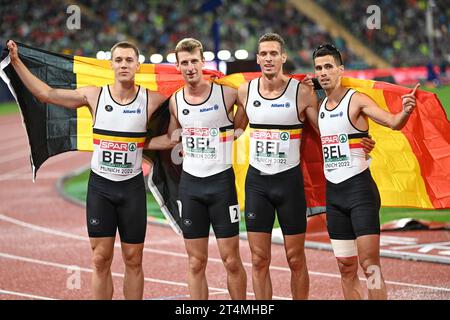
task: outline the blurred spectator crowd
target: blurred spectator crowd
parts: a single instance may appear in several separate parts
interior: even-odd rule
[[[365,44],[394,66],[423,65],[429,63],[430,52],[432,49],[435,59],[434,64],[440,63],[443,59],[448,60],[450,53],[450,0],[403,0],[399,1],[383,0],[344,0],[338,1],[316,0],[322,7],[333,13],[337,20],[346,27]],[[367,28],[367,18],[373,14],[367,12],[367,8],[372,5],[377,5],[380,9],[381,24],[379,30]],[[426,14],[428,4],[431,4],[433,20],[433,47],[430,46],[427,29]]]
[[[343,54],[347,68],[354,69],[368,68],[364,61],[353,54],[343,39],[333,39],[319,26],[300,13],[286,0],[275,1],[269,0],[233,0],[185,1],[128,1],[80,0],[76,1],[48,0],[44,2],[0,0],[0,38],[4,41],[11,38],[46,50],[95,57],[98,50],[108,50],[115,42],[128,39],[135,41],[147,59],[153,53],[167,54],[172,52],[177,42],[184,37],[195,37],[202,41],[206,50],[214,51],[213,26],[214,21],[218,22],[219,49],[227,49],[233,52],[238,49],[247,49],[250,53],[250,58],[254,57],[258,39],[264,32],[277,32],[284,37],[290,59],[297,70],[311,69],[312,50],[324,41],[334,42]],[[317,0],[316,2],[326,9],[364,43],[394,66],[427,64],[430,50],[425,25],[425,13],[427,0],[382,1],[364,0],[349,0],[335,1]],[[434,0],[436,6],[433,11],[436,31],[435,46],[436,56],[447,56],[449,51],[450,8],[444,4],[449,0]],[[366,7],[375,3],[381,7],[381,30],[369,30],[366,26]],[[66,11],[69,4],[78,4],[81,9],[81,30],[70,30],[65,26],[69,15]]]

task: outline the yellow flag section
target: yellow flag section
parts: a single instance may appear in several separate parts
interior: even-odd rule
[[[100,87],[114,82],[114,75],[113,71],[110,67],[110,61],[100,60],[78,56],[74,56],[73,65],[73,71],[76,75],[76,87],[79,88],[87,86],[96,86]],[[85,106],[77,109],[77,149],[81,151],[93,151],[93,130],[92,132],[93,120],[89,108]]]
[[[249,153],[250,131],[246,129],[240,138],[234,141],[233,146],[233,156],[232,154],[233,167],[235,174],[236,183],[235,184],[241,211],[244,211],[245,195],[245,181],[246,175],[249,165]],[[259,75],[259,73],[252,74],[250,73],[236,73],[216,80],[215,82],[219,84],[232,87],[238,89],[240,85],[251,80],[253,78]],[[236,105],[235,110],[236,112]]]
[[[421,171],[421,167],[414,153],[408,140],[402,131],[397,131],[387,128],[369,120],[369,131],[376,143],[375,149],[372,152],[372,160],[370,167],[373,177],[376,182],[379,189],[383,206],[395,206],[418,207],[430,209],[434,208],[427,191]],[[342,85],[348,87],[352,88],[369,96],[382,108],[387,111],[391,112],[387,105],[383,89],[374,89],[375,81],[350,78],[342,78]]]

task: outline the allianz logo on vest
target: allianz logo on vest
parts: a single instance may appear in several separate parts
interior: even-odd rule
[[[343,112],[341,111],[340,113],[336,114],[330,114],[330,118],[341,117],[343,116]]]
[[[142,112],[141,109],[130,110],[126,109],[122,111],[124,112],[122,113],[127,114],[140,114]]]
[[[214,110],[214,111],[219,109],[219,107],[217,104],[211,107],[205,108],[200,109],[201,114],[202,112],[206,112]]]
[[[290,107],[290,103],[288,102],[280,104],[274,103],[270,106],[273,108],[288,108]]]

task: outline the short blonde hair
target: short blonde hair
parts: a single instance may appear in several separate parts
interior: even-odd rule
[[[112,57],[115,50],[115,49],[120,48],[129,48],[133,49],[136,55],[137,59],[139,59],[139,50],[136,45],[130,42],[126,41],[122,41],[117,43],[111,48],[110,53],[111,51],[111,57]]]
[[[199,49],[200,53],[202,59],[204,59],[203,52],[203,46],[200,41],[197,40],[193,38],[185,38],[178,42],[175,49],[175,53],[177,61],[178,61],[178,53],[182,51],[185,51],[191,53],[195,51],[193,50]]]

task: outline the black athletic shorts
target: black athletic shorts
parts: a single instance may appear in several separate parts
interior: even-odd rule
[[[235,177],[233,169],[229,169],[214,175],[202,178],[191,175],[183,170],[181,175],[179,187],[179,204],[182,221],[181,228],[185,239],[194,239],[208,237],[212,225],[216,238],[227,238],[235,236],[239,234],[240,209],[238,204],[235,183]]]
[[[89,237],[115,237],[117,228],[122,242],[134,244],[143,243],[145,238],[147,222],[146,193],[144,181],[142,173],[128,180],[116,182],[102,177],[91,171],[89,179],[87,197],[87,225]]]
[[[278,220],[281,228],[284,235],[290,235],[306,233],[306,206],[303,177],[300,166],[295,167],[273,175],[269,175],[262,173],[250,165],[246,177],[245,188],[245,218],[247,231],[271,233],[272,231],[275,219],[275,211],[277,212]]]
[[[340,240],[352,240],[364,235],[380,234],[380,229],[379,212],[381,203],[378,189],[372,177],[369,168],[361,173],[340,183],[336,184],[327,181],[326,198],[326,205],[327,227],[331,239]]]

